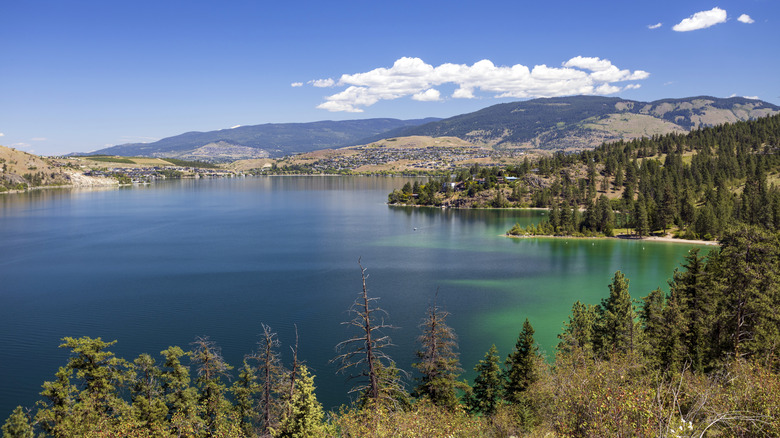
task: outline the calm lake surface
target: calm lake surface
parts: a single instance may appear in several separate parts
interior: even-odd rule
[[[63,336],[87,336],[119,341],[110,350],[130,361],[146,351],[160,361],[160,351],[174,344],[186,349],[196,336],[208,336],[219,344],[227,361],[238,369],[244,355],[254,351],[263,322],[279,334],[286,363],[297,323],[300,339],[300,354],[317,376],[318,398],[328,408],[348,401],[348,386],[328,361],[335,355],[334,346],[350,334],[340,323],[348,318],[346,311],[361,290],[359,258],[367,269],[369,293],[378,297],[396,329],[390,333],[396,345],[389,353],[402,368],[412,372],[418,325],[438,288],[438,303],[451,312],[449,323],[460,337],[461,361],[470,381],[473,367],[494,342],[503,358],[511,351],[526,316],[531,321],[542,349],[551,357],[562,326],[575,300],[595,304],[608,294],[608,286],[616,269],[626,273],[634,299],[658,287],[668,290],[667,281],[691,246],[682,244],[588,239],[510,239],[501,235],[516,222],[527,224],[541,220],[542,211],[466,210],[390,207],[385,204],[388,192],[403,185],[406,179],[361,177],[262,177],[234,179],[172,181],[145,187],[104,190],[48,190],[0,197],[0,422],[18,405],[33,406],[44,380],[53,380],[56,369],[67,362],[67,352],[57,348]]]

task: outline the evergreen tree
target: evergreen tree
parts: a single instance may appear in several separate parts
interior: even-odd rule
[[[56,375],[56,380],[51,382],[48,381],[43,383],[43,391],[39,394],[45,398],[37,403],[39,407],[35,417],[35,421],[45,433],[58,437],[66,437],[70,435],[70,430],[75,420],[72,414],[75,395],[77,391],[76,387],[71,383],[72,370],[66,367],[60,367]]]
[[[3,438],[34,438],[34,430],[31,424],[29,415],[21,406],[17,406],[2,427]]]
[[[457,389],[464,389],[465,384],[456,380],[462,370],[458,362],[457,343],[457,338],[452,328],[446,324],[446,319],[449,313],[439,308],[435,302],[427,308],[426,316],[420,324],[422,334],[417,338],[421,348],[416,353],[420,361],[412,365],[422,374],[413,395],[418,397],[427,396],[435,405],[454,409],[458,404]]]
[[[524,322],[522,330],[519,335],[514,351],[509,354],[505,362],[506,376],[506,382],[504,387],[506,400],[514,404],[520,404],[523,400],[523,394],[533,382],[537,381],[537,362],[539,358],[538,347],[534,340],[534,330],[527,318]]]
[[[326,431],[323,422],[323,409],[321,404],[317,400],[315,393],[314,378],[316,376],[311,375],[305,365],[301,365],[297,382],[291,404],[291,412],[282,418],[280,428],[273,431],[275,437],[304,438],[311,438],[324,436]]]
[[[650,231],[649,226],[649,222],[645,198],[640,194],[638,199],[635,204],[635,210],[634,214],[635,220],[634,228],[635,226],[635,231],[638,237],[643,237],[649,235]]]
[[[594,346],[597,354],[606,357],[613,353],[628,353],[634,351],[635,341],[635,319],[636,315],[631,297],[629,293],[629,280],[618,270],[614,276],[613,281],[609,286],[610,293],[608,298],[602,300],[597,309],[597,316],[594,337]]]
[[[672,288],[666,300],[666,304],[663,308],[662,314],[663,326],[660,334],[658,343],[659,355],[657,363],[661,368],[675,372],[681,371],[684,363],[688,360],[687,352],[688,347],[685,343],[685,339],[687,335],[687,330],[685,316],[685,306],[680,292]],[[695,363],[691,364],[695,367]]]
[[[231,392],[235,401],[235,407],[240,429],[248,436],[253,436],[255,433],[255,426],[259,420],[259,416],[255,408],[257,400],[257,395],[260,391],[260,386],[257,381],[258,379],[256,368],[252,367],[245,357],[242,368],[239,371],[238,378],[233,384],[231,388]]]
[[[659,365],[663,356],[662,351],[664,343],[666,324],[664,319],[665,299],[663,291],[656,289],[646,296],[642,298],[643,305],[639,314],[642,325],[643,343],[643,352],[648,360],[655,365]]]
[[[162,395],[162,389],[160,383],[162,373],[160,369],[156,366],[155,361],[149,354],[143,353],[133,363],[132,368],[136,375],[131,385],[131,392],[132,406],[135,416],[147,429],[151,430],[156,426],[162,425],[167,417],[168,411],[165,401]]]
[[[106,349],[117,341],[105,342],[100,338],[83,337],[79,338],[65,337],[59,348],[70,348],[71,355],[66,368],[73,371],[74,383],[74,401],[68,410],[69,422],[64,428],[58,428],[53,434],[57,436],[66,436],[87,435],[118,425],[123,417],[131,415],[129,405],[119,396],[118,391],[129,381],[130,375],[126,361],[117,357]],[[49,388],[57,390],[65,390],[71,384],[67,379],[71,374],[60,374],[61,379]],[[61,397],[63,394],[51,394],[55,397]]]
[[[186,356],[189,357],[192,353],[184,352],[179,346],[172,346],[160,352],[165,358],[164,367],[162,371],[161,380],[169,415],[169,420],[175,415],[179,415],[191,421],[196,421],[197,409],[197,389],[191,386],[191,381],[189,368],[181,363],[181,358]]]
[[[603,195],[599,197],[599,198],[596,204],[596,213],[594,218],[596,222],[596,230],[603,233],[608,236],[613,236],[614,220],[614,214],[611,205],[607,196]]]
[[[225,396],[226,387],[222,380],[224,378],[229,378],[229,371],[232,367],[224,361],[219,347],[207,337],[197,337],[192,344],[194,348],[191,357],[198,376],[196,380],[199,390],[198,401],[202,411],[202,417],[205,423],[206,431],[209,436],[214,436],[217,431],[225,426],[226,417],[229,410],[229,403]]]
[[[468,399],[467,404],[471,412],[486,415],[492,415],[496,410],[501,398],[503,387],[498,352],[494,344],[485,355],[484,359],[479,361],[473,370],[477,372],[474,382],[473,390]]]
[[[712,270],[718,291],[721,297],[717,325],[723,328],[719,347],[720,357],[751,358],[762,360],[771,363],[777,361],[780,345],[780,315],[777,311],[780,306],[780,238],[757,227],[742,227],[725,235],[721,241],[721,248]]]
[[[81,403],[90,404],[92,409],[99,415],[114,415],[120,413],[126,409],[127,405],[117,394],[117,389],[126,383],[129,377],[126,371],[127,363],[122,359],[115,357],[113,353],[105,350],[117,341],[105,342],[100,338],[93,339],[88,337],[77,338],[65,337],[59,348],[70,348],[71,356],[67,366],[74,371],[78,387],[82,388],[77,398]]]
[[[558,337],[560,341],[557,348],[560,353],[565,354],[570,354],[575,352],[579,352],[587,358],[592,356],[593,350],[593,343],[594,329],[596,318],[596,306],[584,304],[577,300],[573,306],[569,321],[565,324],[563,332]]]
[[[717,303],[717,299],[714,295],[713,287],[705,271],[705,258],[699,255],[699,249],[692,249],[685,258],[682,266],[684,270],[675,270],[670,285],[670,305],[675,307],[667,310],[665,318],[667,325],[673,332],[667,334],[668,342],[675,344],[667,347],[669,359],[673,364],[684,359],[691,362],[692,369],[699,372],[704,371],[709,361],[709,352],[713,348],[711,337]],[[684,345],[684,352],[675,351],[676,345]],[[682,336],[678,341],[674,336]]]

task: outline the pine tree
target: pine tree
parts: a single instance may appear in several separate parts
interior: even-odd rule
[[[596,318],[596,306],[584,304],[577,300],[573,306],[569,321],[565,324],[563,332],[558,337],[560,341],[557,347],[559,352],[563,354],[581,353],[587,358],[591,357],[593,352],[593,343],[594,329]]]
[[[224,361],[219,347],[207,337],[197,337],[192,344],[194,348],[191,357],[198,376],[196,380],[199,390],[199,403],[202,409],[202,417],[205,423],[207,433],[211,437],[218,430],[225,426],[224,422],[228,411],[229,403],[225,396],[226,387],[222,380],[224,378],[229,378],[229,371],[232,367]]]
[[[297,382],[291,404],[292,409],[289,414],[285,415],[281,421],[281,425],[279,429],[273,431],[275,437],[304,438],[311,438],[325,436],[325,427],[322,421],[324,416],[322,406],[317,400],[315,392],[314,379],[315,376],[311,375],[305,365],[301,365]]]
[[[131,387],[131,391],[132,407],[136,418],[144,424],[147,429],[153,429],[155,425],[161,425],[165,420],[168,414],[168,410],[163,397],[163,392],[160,383],[162,373],[160,369],[156,366],[155,361],[149,354],[143,353],[133,363],[132,369],[135,373],[135,377],[132,382]]]
[[[667,347],[669,359],[673,364],[684,359],[689,360],[694,371],[704,371],[709,361],[708,356],[713,347],[711,337],[717,303],[714,294],[714,287],[708,279],[705,270],[705,260],[703,256],[699,256],[699,249],[692,249],[685,258],[682,266],[684,270],[675,270],[670,285],[670,303],[674,308],[667,311],[666,322],[669,327],[673,329],[673,333],[667,333],[668,342],[680,343],[685,346],[683,352],[675,352],[672,344]],[[675,334],[683,337],[679,341],[674,338]]]
[[[629,293],[629,280],[618,270],[614,275],[613,282],[609,286],[610,293],[608,299],[603,299],[597,310],[597,317],[595,327],[594,345],[597,354],[606,357],[613,353],[628,353],[634,351],[635,335],[635,319],[636,315],[631,297]]]
[[[51,382],[49,381],[43,383],[43,391],[39,394],[45,398],[37,403],[39,407],[35,417],[35,422],[40,425],[41,429],[47,434],[59,437],[64,437],[69,435],[70,428],[74,420],[72,415],[72,411],[75,400],[76,387],[71,382],[72,370],[66,367],[60,367],[56,375],[56,380]]]
[[[679,291],[672,288],[668,296],[662,313],[663,327],[659,342],[660,356],[658,362],[661,368],[676,372],[681,371],[684,364],[689,356],[687,355],[688,347],[685,341],[687,334],[687,322],[685,318],[685,307],[683,299]],[[697,364],[691,360],[693,369],[697,371]]]
[[[455,408],[458,404],[457,389],[464,389],[465,383],[458,382],[457,378],[462,371],[458,362],[457,343],[457,338],[452,328],[446,324],[446,319],[449,313],[439,308],[435,302],[427,308],[426,316],[420,324],[422,334],[417,338],[421,348],[416,353],[420,361],[412,365],[423,375],[418,379],[419,385],[415,388],[414,395],[418,397],[427,396],[435,405],[451,408]]]
[[[643,353],[648,360],[655,365],[659,365],[662,358],[662,352],[666,330],[666,321],[664,321],[665,298],[662,290],[656,289],[646,296],[642,298],[642,307],[639,314],[642,325],[643,343]]]
[[[506,382],[504,388],[506,400],[514,404],[520,404],[523,400],[523,393],[527,390],[530,385],[538,379],[537,362],[539,358],[538,347],[534,340],[534,330],[527,318],[524,322],[522,330],[518,337],[514,351],[509,354],[505,363],[505,370]]]
[[[17,406],[8,418],[2,427],[3,438],[34,438],[34,430],[31,424],[29,414],[21,406]]]
[[[105,342],[100,338],[94,338],[85,337],[79,338],[65,337],[59,348],[70,348],[72,355],[67,366],[74,371],[78,387],[82,388],[77,398],[80,402],[89,404],[96,414],[112,416],[126,409],[127,405],[117,394],[117,388],[123,385],[128,380],[127,363],[122,359],[116,357],[106,349],[116,343],[116,341]]]
[[[69,348],[72,352],[66,368],[73,370],[74,384],[74,402],[67,413],[69,424],[55,433],[64,436],[88,434],[118,425],[124,415],[131,415],[128,403],[118,395],[118,389],[123,387],[130,379],[127,362],[117,357],[106,349],[117,341],[105,342],[100,338],[90,338],[85,336],[80,338],[65,337],[59,348]],[[55,383],[54,388],[60,389],[69,384],[64,381]]]
[[[640,194],[638,199],[635,204],[635,210],[634,214],[635,220],[635,231],[638,237],[643,237],[649,235],[650,231],[649,226],[649,222],[645,198]]]
[[[477,372],[474,382],[473,390],[468,399],[467,404],[471,412],[486,415],[492,415],[495,411],[500,401],[503,390],[501,371],[499,364],[498,350],[494,344],[485,355],[484,359],[479,361],[473,370]]]
[[[245,357],[242,368],[239,371],[238,378],[233,384],[231,388],[231,392],[235,401],[235,408],[239,423],[239,426],[246,436],[253,436],[255,433],[255,426],[259,420],[259,416],[255,408],[257,400],[257,395],[260,391],[260,386],[258,383],[257,369],[251,366]]]
[[[718,320],[717,325],[723,328],[719,345],[720,357],[749,358],[771,362],[776,361],[780,350],[780,315],[777,311],[780,306],[780,237],[776,234],[771,234],[757,227],[742,227],[727,234],[722,238],[720,252],[715,260],[712,271],[720,297]]]
[[[191,356],[190,352],[184,352],[179,346],[172,346],[160,353],[166,358],[163,366],[161,378],[164,395],[169,414],[169,420],[175,415],[179,415],[191,421],[196,421],[197,409],[197,389],[191,386],[191,381],[189,368],[181,363],[181,358]]]

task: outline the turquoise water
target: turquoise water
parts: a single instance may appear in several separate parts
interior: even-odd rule
[[[265,177],[254,178],[167,182],[146,187],[94,191],[52,190],[0,197],[0,418],[5,418],[17,404],[32,406],[44,380],[52,380],[58,367],[65,364],[68,353],[57,348],[63,336],[88,336],[119,341],[111,350],[130,361],[143,351],[153,355],[173,344],[185,348],[197,336],[208,335],[221,346],[226,360],[236,368],[255,347],[263,322],[278,332],[287,361],[296,323],[300,334],[300,355],[317,374],[318,397],[328,408],[346,402],[348,386],[328,362],[334,355],[334,345],[349,336],[340,322],[348,318],[346,311],[361,288],[358,257],[367,269],[369,292],[389,314],[395,346],[389,352],[399,365],[411,372],[419,321],[438,288],[438,302],[451,313],[449,323],[459,335],[463,368],[470,370],[494,342],[504,357],[510,351],[526,317],[530,319],[542,349],[552,356],[556,338],[575,300],[596,304],[605,296],[614,271],[621,270],[631,279],[630,290],[636,299],[665,284],[691,246],[680,244],[584,239],[510,239],[501,235],[516,222],[533,223],[543,217],[541,211],[467,210],[391,207],[384,204],[388,192],[405,184],[402,178],[338,177]]]

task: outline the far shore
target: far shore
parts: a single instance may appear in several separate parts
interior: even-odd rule
[[[690,244],[701,245],[715,246],[719,245],[719,242],[714,241],[683,239],[676,238],[669,236],[650,236],[641,238],[631,235],[622,234],[611,237],[605,236],[594,236],[596,237],[580,236],[550,235],[511,235],[507,233],[503,235],[512,238],[524,239],[525,238],[543,238],[566,239],[617,239],[643,241],[650,241],[670,243]]]

